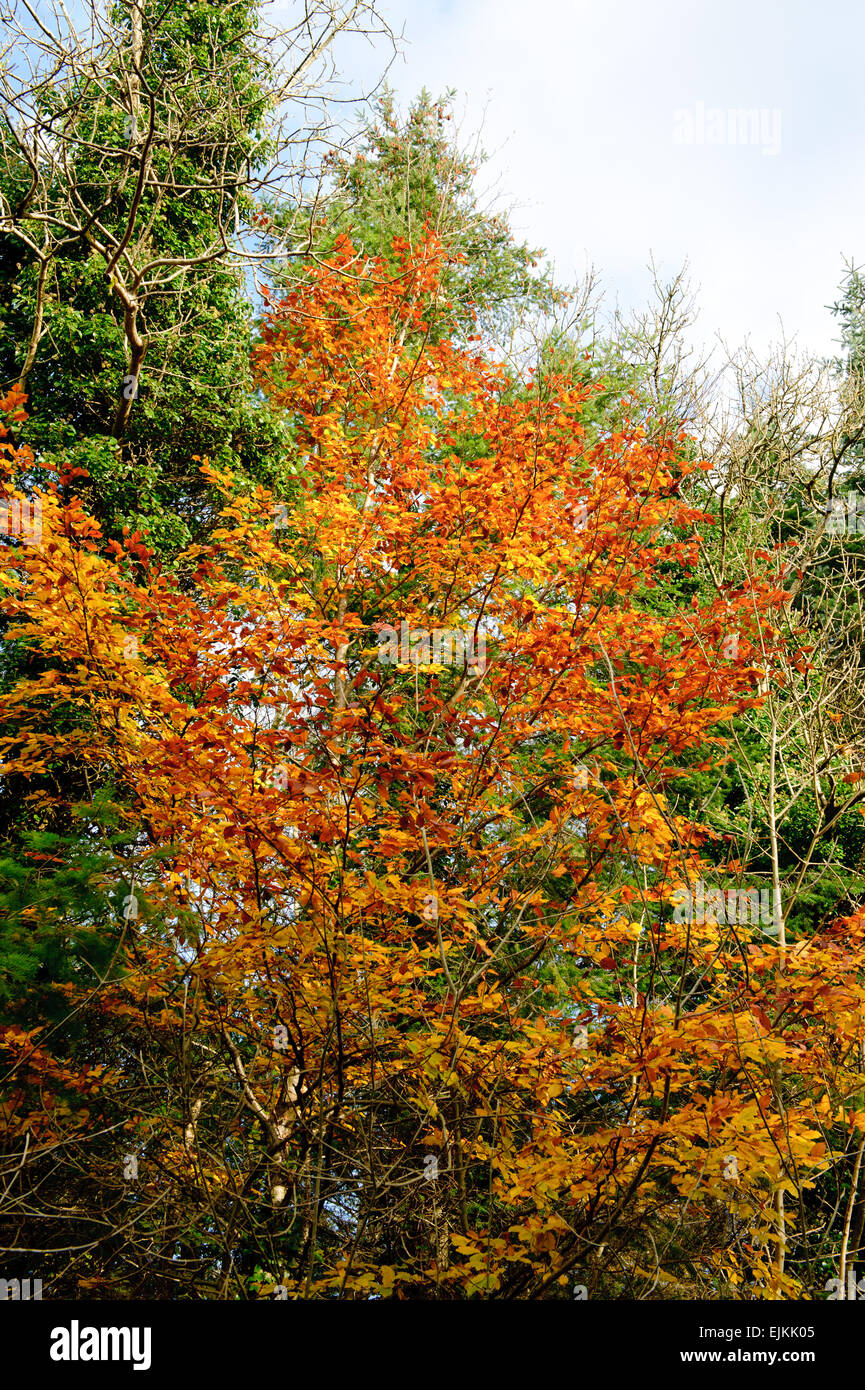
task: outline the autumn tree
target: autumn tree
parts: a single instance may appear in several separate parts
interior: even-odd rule
[[[77,807],[89,833],[90,863],[79,856],[81,922],[115,904],[117,956],[64,984],[71,1019],[100,1019],[126,1040],[127,1055],[109,1068],[62,1021],[49,1027],[25,1011],[6,1022],[4,1245],[47,1245],[56,1288],[109,1295],[569,1298],[580,1285],[606,1297],[796,1296],[802,1284],[775,1260],[777,1192],[792,1194],[784,1238],[796,1245],[796,1202],[836,1170],[837,1144],[820,1126],[860,1085],[862,925],[858,918],[783,948],[758,920],[731,928],[718,897],[697,914],[682,904],[705,874],[712,831],[675,810],[677,784],[726,757],[725,725],[761,705],[760,683],[798,658],[780,639],[783,589],[758,573],[707,602],[654,603],[662,566],[696,566],[701,513],[681,499],[682,479],[695,471],[677,439],[652,440],[636,425],[589,444],[581,428],[582,388],[515,392],[510,372],[422,330],[443,258],[432,237],[394,273],[374,262],[361,274],[349,243],[270,311],[256,367],[262,386],[292,410],[306,485],[282,513],[264,488],[240,495],[226,470],[204,465],[225,500],[220,529],[185,556],[186,588],[134,536],[107,552],[81,504],[45,489],[43,547],[11,547],[5,562],[11,639],[39,653],[43,668],[3,699],[5,774],[29,775],[71,756],[118,790],[110,805]],[[64,1240],[62,1212],[74,1203],[86,1240]],[[9,453],[9,496],[27,459]],[[58,730],[57,704],[84,712]],[[60,927],[60,896],[38,908]],[[24,931],[35,904],[12,904]]]
[[[285,494],[294,456],[288,430],[257,396],[249,367],[253,322],[246,277],[267,255],[256,235],[256,199],[266,190],[312,180],[322,153],[342,138],[329,107],[333,48],[350,32],[387,33],[367,4],[305,6],[276,29],[262,21],[259,5],[236,0],[222,6],[119,1],[68,12],[64,6],[6,5],[2,19],[0,150],[0,375],[10,388],[4,422],[17,446],[23,510],[31,515],[35,486],[76,489],[100,525],[103,542],[139,525],[158,552],[171,559],[217,515],[195,453],[235,467],[240,488],[263,476]],[[0,936],[0,1009],[19,1010],[26,989],[25,1017],[56,1017],[70,978],[106,975],[123,934],[131,883],[99,886],[100,834],[113,843],[111,862],[127,850],[114,804],[121,795],[106,764],[98,772],[59,755],[37,773],[4,776],[0,801],[0,898],[10,912]],[[0,681],[6,690],[42,671],[40,654],[13,640],[3,642]],[[115,1028],[88,1021],[90,1057],[119,1058],[123,1051]],[[61,741],[85,719],[81,709],[59,701],[51,709]],[[15,501],[4,505],[4,534],[16,541]]]

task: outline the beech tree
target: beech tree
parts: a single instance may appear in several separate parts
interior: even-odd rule
[[[862,917],[830,925],[793,944],[753,920],[730,931],[724,905],[739,865],[708,854],[714,831],[676,809],[677,788],[724,765],[730,722],[764,706],[763,688],[805,659],[783,635],[784,576],[759,569],[710,599],[657,603],[668,566],[696,567],[702,514],[681,496],[697,468],[680,441],[628,425],[592,443],[580,426],[586,391],[547,375],[540,393],[474,352],[423,332],[445,257],[431,236],[393,272],[375,261],[360,270],[349,242],[269,310],[255,366],[260,384],[292,413],[305,482],[289,505],[262,487],[239,493],[230,471],[205,461],[205,477],[225,496],[220,527],[184,556],[185,587],[134,534],[105,548],[95,522],[61,484],[43,489],[43,547],[13,546],[4,558],[10,638],[39,654],[40,670],[2,699],[4,773],[28,777],[71,757],[117,794],[71,809],[86,828],[91,862],[79,857],[78,926],[114,907],[118,950],[97,975],[81,967],[62,988],[71,1025],[18,1011],[0,1032],[6,1062],[3,1244],[47,1248],[57,1290],[114,1296],[524,1298],[798,1296],[803,1195],[833,1180],[846,1152],[826,1118],[838,1115],[845,1134],[861,1129]],[[115,1029],[127,1051],[110,1067],[69,1026],[91,1018]],[[27,454],[8,450],[8,496],[27,474]],[[696,883],[714,876],[723,885],[694,913]],[[62,930],[63,901],[50,896],[38,913]],[[43,782],[33,791],[35,815],[54,805]],[[14,928],[24,933],[35,903],[21,899]],[[75,1242],[64,1233],[63,1212],[75,1207]],[[58,705],[80,716],[58,729]]]

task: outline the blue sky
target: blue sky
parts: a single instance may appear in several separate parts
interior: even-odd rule
[[[720,333],[733,347],[747,337],[760,352],[785,332],[802,350],[833,353],[837,324],[825,306],[835,300],[846,257],[865,264],[865,87],[860,70],[865,44],[865,8],[851,0],[825,0],[821,7],[801,0],[729,0],[713,4],[684,0],[381,0],[382,11],[407,41],[389,79],[406,101],[425,85],[437,93],[455,86],[461,125],[467,135],[483,124],[483,144],[495,153],[489,169],[506,204],[519,204],[511,220],[528,239],[547,248],[566,281],[596,266],[608,299],[638,305],[648,293],[650,252],[663,271],[674,273],[687,258],[701,311],[697,336],[710,345]],[[739,128],[738,110],[763,113],[763,130],[779,137],[766,143],[749,119]],[[374,58],[353,49],[363,76],[374,68]]]

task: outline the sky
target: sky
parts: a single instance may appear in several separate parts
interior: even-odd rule
[[[849,0],[662,0],[381,0],[380,9],[405,41],[388,79],[405,104],[425,85],[436,94],[456,87],[455,111],[466,137],[482,126],[482,143],[492,156],[486,174],[512,212],[512,226],[531,243],[546,248],[562,281],[580,280],[593,265],[609,302],[635,307],[648,299],[650,256],[668,277],[687,263],[700,310],[696,339],[710,347],[721,336],[732,348],[746,340],[760,353],[784,337],[805,353],[837,353],[838,326],[827,306],[836,300],[847,259],[865,265],[865,88],[860,71],[865,42],[865,5]],[[382,51],[353,49],[351,77],[364,80],[373,73]]]

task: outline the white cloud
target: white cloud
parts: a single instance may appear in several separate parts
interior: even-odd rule
[[[779,337],[779,320],[806,350],[831,353],[838,326],[824,306],[836,297],[845,254],[865,261],[865,187],[859,170],[865,96],[858,69],[865,33],[865,12],[851,0],[818,11],[802,0],[729,0],[713,6],[681,0],[591,0],[383,0],[385,15],[407,38],[406,57],[393,65],[391,81],[406,102],[424,85],[436,92],[456,86],[466,131],[484,122],[484,145],[496,152],[490,168],[506,201],[520,204],[513,221],[528,239],[549,249],[563,278],[580,277],[588,261],[597,267],[611,296],[638,303],[647,290],[649,253],[665,271],[676,271],[687,256],[701,305],[700,336],[710,343],[718,332],[734,344],[748,335],[757,349]],[[676,145],[673,136],[676,108],[695,110],[699,101],[707,108],[754,108],[780,112],[781,148],[773,157],[750,145]]]

